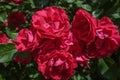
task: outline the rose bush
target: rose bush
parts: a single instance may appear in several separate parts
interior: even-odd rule
[[[31,26],[31,30],[26,29],[22,29],[18,34],[16,42],[16,49],[20,52],[30,52],[30,54],[38,64],[38,69],[44,76],[47,79],[52,78],[50,79],[57,80],[66,80],[71,77],[72,74],[73,76],[73,71],[69,70],[70,72],[71,73],[67,72],[67,73],[63,75],[63,71],[66,70],[67,67],[66,66],[64,70],[64,66],[65,65],[68,63],[64,64],[63,66],[64,59],[62,62],[61,58],[55,56],[56,54],[57,56],[60,54],[69,54],[64,52],[68,50],[75,61],[70,63],[71,64],[77,63],[83,66],[89,67],[89,60],[92,58],[100,58],[104,57],[109,56],[119,47],[120,37],[117,26],[116,26],[111,22],[109,18],[105,17],[100,20],[99,20],[95,18],[87,12],[85,10],[81,10],[81,9],[76,12],[74,20],[72,22],[72,28],[70,29],[68,18],[67,19],[63,19],[68,16],[64,13],[66,12],[62,13],[67,16],[65,17],[61,16],[61,18],[64,21],[59,22],[58,21],[59,25],[56,23],[57,19],[60,19],[54,14],[59,14],[62,9],[54,6],[50,7],[48,7],[40,11],[37,11],[32,17]],[[13,59],[16,61],[20,63],[26,63],[30,62],[29,57],[23,60],[18,57],[20,56],[17,56]],[[64,24],[60,25],[60,23],[64,23],[65,22],[64,20],[67,20],[67,26]],[[51,23],[51,27],[50,25],[46,27],[45,28],[44,24],[49,24]],[[63,52],[55,51],[53,50],[63,50]],[[55,62],[58,66],[53,66]],[[50,60],[51,61],[52,58],[53,62],[52,63],[48,61]],[[61,28],[56,28],[58,27],[63,27],[61,32]],[[41,56],[46,56],[45,60],[44,62],[44,57]],[[73,67],[73,69],[77,67],[75,67],[70,65],[69,66]],[[54,62],[54,55],[56,61]],[[61,68],[59,69],[59,65],[63,68]],[[56,11],[58,11],[57,13],[53,13]],[[57,70],[61,71],[57,73]],[[45,13],[50,13],[52,14],[47,14]],[[51,63],[51,66],[48,64]],[[53,15],[52,16],[52,17],[49,16]],[[55,23],[54,21],[55,18]],[[58,62],[59,60],[59,63],[56,62]],[[55,67],[55,71],[54,69]]]
[[[117,9],[119,2],[118,0],[112,1],[104,0],[104,2],[95,0],[94,1],[84,0],[83,1],[77,0],[66,0],[62,1],[52,0],[24,0],[26,1],[20,0],[1,0],[0,3],[0,14],[0,72],[0,80],[58,80],[118,80],[120,79],[119,75],[120,71],[119,60],[120,56],[119,54],[120,42],[119,25],[120,27],[119,20],[119,8]],[[106,5],[108,1],[112,7],[108,9],[101,7]]]

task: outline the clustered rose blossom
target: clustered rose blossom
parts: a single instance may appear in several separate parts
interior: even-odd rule
[[[111,54],[117,50],[120,45],[120,38],[119,34],[118,27],[114,25],[112,21],[107,17],[103,17],[102,19],[98,20],[98,24],[96,30],[96,37],[95,41],[91,43],[88,47],[88,50],[89,54],[87,54],[91,57],[96,58],[100,58],[111,55]]]
[[[14,41],[17,51],[21,54],[29,53],[29,57],[22,58],[20,55],[15,56],[14,59],[15,61],[20,63],[22,64],[26,64],[30,62],[32,57],[38,64],[38,70],[44,75],[46,79],[61,80],[67,80],[74,74],[74,70],[77,66],[77,64],[74,58],[70,52],[68,51],[71,45],[72,47],[73,43],[73,35],[71,31],[70,30],[70,25],[68,17],[66,13],[62,8],[57,8],[59,7],[51,6],[53,7],[48,7],[42,10],[40,10],[34,13],[32,17],[31,23],[31,27],[30,29],[24,28],[20,30],[16,38],[16,41]],[[49,62],[51,61],[48,59],[55,60],[50,63]],[[57,69],[61,71],[57,72],[54,74]],[[51,67],[48,65],[51,64]],[[50,73],[55,72],[52,74]],[[55,67],[57,68],[55,69],[54,67]],[[41,59],[44,58],[46,59]],[[53,67],[52,65],[54,65]],[[57,59],[58,58],[60,59]],[[44,68],[46,69],[43,69]]]
[[[6,0],[6,2],[10,3],[11,2],[15,2],[13,3],[19,4],[23,2],[23,0]]]
[[[95,18],[87,12],[85,10],[79,9],[76,13],[73,21],[72,22],[72,26],[71,30],[73,34],[74,38],[74,40],[76,39],[75,43],[78,43],[75,45],[75,44],[69,49],[75,51],[76,51],[76,54],[74,55],[77,61],[82,60],[80,59],[84,59],[84,61],[86,61],[92,58],[101,58],[112,55],[112,53],[113,53],[119,48],[120,44],[120,37],[118,29],[118,26],[115,26],[111,20],[107,17],[104,17],[101,19],[100,20]],[[74,48],[75,48],[74,46],[77,46],[75,50]],[[83,65],[89,65],[84,63]],[[79,46],[80,48],[79,51],[78,50]],[[78,52],[80,53],[78,54],[77,55],[77,51]],[[81,55],[83,56],[80,56]]]
[[[72,22],[72,26],[70,29],[70,25],[68,17],[66,13],[62,8],[57,8],[59,7],[51,6],[53,7],[48,7],[44,9],[35,12],[32,17],[30,29],[24,28],[20,30],[17,36],[16,41],[14,41],[17,51],[21,53],[19,54],[24,54],[26,53],[30,55],[26,57],[21,57],[20,55],[16,55],[14,59],[17,63],[18,62],[22,64],[26,64],[28,63],[33,59],[38,65],[38,69],[43,75],[46,79],[59,80],[67,80],[74,75],[74,69],[77,68],[78,64],[81,66],[84,66],[89,67],[89,60],[93,58],[101,58],[112,55],[113,52],[117,50],[120,44],[120,37],[118,29],[118,27],[114,25],[112,21],[107,17],[105,17],[101,19],[100,20],[95,18],[90,14],[84,10],[80,9],[77,11]]]

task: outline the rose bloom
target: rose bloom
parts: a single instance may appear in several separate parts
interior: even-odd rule
[[[85,44],[89,44],[94,41],[96,34],[96,29],[95,31],[96,25],[96,19],[91,15],[87,12],[85,10],[79,9],[76,13],[74,17],[74,20],[72,22],[72,29],[71,29],[73,33],[76,37],[78,40],[82,40],[83,41],[87,43]]]
[[[31,25],[32,27],[33,28],[37,30],[41,33],[44,38],[48,38],[52,39],[54,38],[63,36],[64,32],[69,31],[70,26],[67,14],[66,13],[62,8],[58,8],[54,6],[50,7],[48,7],[44,9],[40,10],[36,12],[35,13],[32,17]]]
[[[88,55],[92,58],[100,58],[104,57],[109,56],[113,53],[119,48],[120,44],[120,37],[118,29],[118,26],[115,26],[111,20],[107,17],[103,17],[102,19],[98,21],[98,26],[96,30],[97,35],[95,40],[90,46],[89,44],[88,51]]]
[[[86,48],[85,43],[81,41],[79,41],[73,36],[74,37],[73,40],[73,44],[74,45],[70,46],[69,51],[73,56],[78,64],[80,64],[80,66],[84,66],[89,67],[88,61],[89,63],[89,57],[87,57],[85,53],[87,52],[85,52]]]
[[[8,37],[4,34],[1,34],[0,32],[0,44],[3,44],[8,42],[9,41]]]
[[[22,24],[26,21],[26,17],[22,12],[16,11],[18,12],[13,12],[9,14],[7,20],[8,18],[8,25],[10,25],[16,27],[20,26]]]
[[[39,44],[40,37],[37,36],[37,31],[36,34],[32,34],[34,33],[30,30],[26,28],[25,28],[21,30],[20,30],[18,34],[15,42],[16,48],[19,52],[23,52],[27,51],[30,52],[34,50],[35,48],[36,50],[36,48]]]
[[[37,60],[35,59],[39,56],[37,55],[44,55],[48,53],[49,51],[49,53],[54,50],[61,50],[68,51],[71,45],[72,47],[73,43],[72,33],[69,31],[68,33],[64,33],[64,36],[63,36],[59,38],[54,39],[42,38],[41,39],[39,43],[39,46],[31,53],[34,57],[35,62]]]
[[[68,33],[64,33],[63,37],[62,35],[60,42],[61,41],[60,49],[63,50],[68,51],[71,45],[72,47],[73,43],[73,35],[71,31],[66,32]]]
[[[48,55],[43,56],[39,56],[37,63],[38,63],[38,69],[43,75],[46,79],[59,80],[67,80],[74,75],[74,70],[77,66],[77,65],[74,59],[71,54],[65,51],[53,50],[52,52],[47,54]]]
[[[6,0],[8,3],[13,2],[17,4],[19,4],[23,2],[23,0]]]
[[[60,38],[54,39],[50,39],[45,38],[41,39],[41,40],[38,47],[31,53],[33,55],[35,62],[36,60],[37,59],[39,55],[46,55],[49,51],[49,53],[54,50],[60,50],[60,45],[62,44]]]

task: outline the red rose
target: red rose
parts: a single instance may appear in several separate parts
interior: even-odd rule
[[[7,43],[9,39],[7,37],[5,34],[1,34],[0,32],[0,44],[2,44]]]
[[[20,32],[19,32],[17,37],[16,40],[15,45],[16,43],[16,49],[20,52],[28,51],[29,52],[33,51],[35,48],[36,50],[36,48],[39,44],[40,37],[37,36],[37,31],[36,34],[32,34],[34,33],[32,31],[27,29],[27,28],[24,29],[20,30]]]
[[[100,58],[105,57],[110,55],[117,50],[120,45],[120,37],[118,29],[118,27],[114,25],[112,21],[107,17],[105,17],[100,20],[99,21],[98,26],[96,32],[97,34],[96,39],[90,46],[89,44],[88,51],[88,55],[93,58]]]
[[[23,0],[5,0],[9,3],[10,2],[15,2],[13,3],[19,4],[23,2]]]
[[[81,66],[85,66],[89,67],[88,60],[89,62],[89,57],[86,56],[86,51],[85,53],[86,48],[85,43],[81,41],[78,41],[74,36],[73,40],[73,44],[74,45],[70,46],[69,51],[73,56],[79,65],[80,63]]]
[[[17,27],[24,23],[26,19],[26,16],[21,12],[16,11],[18,12],[13,12],[8,15],[8,25],[11,25]]]
[[[74,35],[75,35],[77,39],[82,40],[85,42],[87,43],[85,44],[89,44],[94,41],[96,34],[96,29],[95,31],[96,25],[96,19],[91,15],[87,12],[83,10],[82,11],[81,9],[77,11],[75,15],[74,20],[72,22],[72,31]]]
[[[71,31],[70,31],[66,33],[64,33],[64,34],[61,38],[60,42],[61,41],[60,49],[63,50],[68,51],[71,45],[72,47],[73,43],[73,35]]]
[[[50,38],[52,39],[57,37],[61,37],[64,33],[65,32],[69,30],[70,26],[69,22],[68,17],[66,14],[66,13],[62,8],[58,8],[54,6],[52,7],[48,7],[42,10],[38,11],[32,16],[32,20],[31,22],[32,28],[36,29],[37,30],[41,33],[44,38]]]
[[[53,52],[47,54],[47,55],[39,57],[38,60],[37,64],[38,62],[38,69],[41,73],[42,71],[42,73],[46,79],[59,80],[67,80],[74,74],[74,70],[77,66],[77,65],[74,59],[70,53],[63,51],[53,50],[55,51],[51,51]]]
[[[53,39],[51,39],[43,38],[40,42],[38,47],[31,53],[34,57],[35,62],[37,58],[39,55],[47,55],[45,54],[49,53],[54,50],[60,50],[61,48],[60,47],[62,44],[61,38]]]
[[[61,50],[68,51],[71,45],[72,47],[73,43],[72,33],[70,32],[66,33],[65,32],[64,36],[63,36],[59,38],[54,39],[42,38],[39,43],[39,46],[31,53],[34,57],[34,58],[36,62],[36,58],[39,57],[36,55],[44,55],[51,52],[51,51],[56,50]]]

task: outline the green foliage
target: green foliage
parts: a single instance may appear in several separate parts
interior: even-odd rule
[[[70,23],[72,21],[76,11],[80,8],[82,8],[86,10],[91,13],[94,17],[99,18],[106,16],[110,17],[115,24],[119,26],[120,26],[120,0],[23,0],[23,3],[19,5],[18,4],[10,3],[6,3],[5,0],[0,0],[0,32],[6,33],[9,38],[14,39],[16,38],[17,32],[15,29],[10,26],[9,26],[5,28],[3,26],[1,29],[1,24],[2,26],[5,21],[6,23],[7,16],[10,12],[15,11],[19,11],[19,10],[25,13],[27,17],[27,21],[21,27],[21,28],[26,27],[30,28],[30,21],[32,14],[37,10],[45,8],[43,7],[52,6],[57,6],[61,7],[65,9],[70,19]],[[27,65],[21,65],[12,61],[13,56],[16,54],[16,50],[14,45],[9,43],[10,44],[1,44],[0,47],[0,80],[45,80],[42,75],[38,72],[37,67],[37,65],[33,62]],[[70,80],[120,80],[120,75],[119,77],[120,71],[120,49],[110,57],[107,57],[103,59],[97,60],[99,59],[91,60],[90,63],[90,67],[88,68],[79,67],[76,73]]]
[[[98,66],[99,66],[101,74],[103,75],[109,68],[103,59],[100,59],[99,62]]]
[[[17,51],[16,50],[13,44],[1,44],[0,47],[0,63],[3,63],[11,61],[13,56],[15,55],[13,54]]]

